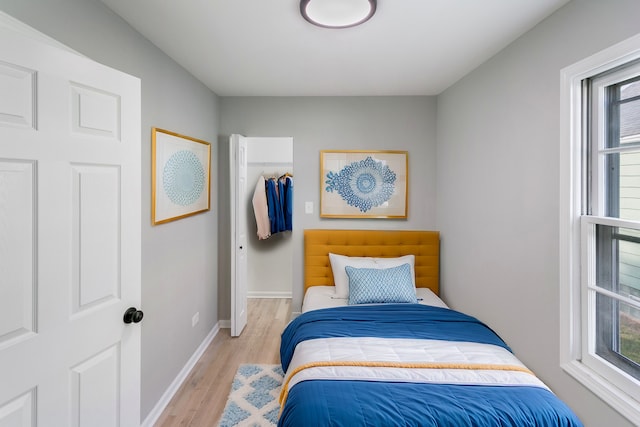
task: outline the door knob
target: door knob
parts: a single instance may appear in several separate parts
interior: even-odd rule
[[[139,323],[143,318],[144,314],[142,311],[138,310],[134,307],[129,307],[124,314],[123,321],[128,324],[133,322],[134,323]]]

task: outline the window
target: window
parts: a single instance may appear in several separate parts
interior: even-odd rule
[[[636,424],[640,424],[640,36],[628,40],[562,71],[561,200],[560,284],[561,288],[561,343],[563,368]]]
[[[585,362],[595,370],[600,370],[602,363],[614,372],[604,374],[609,376],[620,370],[636,381],[640,379],[640,67],[635,65],[584,80],[583,88],[584,108],[591,112],[587,116],[587,129],[582,138],[585,166],[585,211],[582,217],[583,227],[582,244],[585,248],[582,264],[587,268],[582,278],[582,290],[586,298],[586,320],[583,333],[582,353]],[[635,395],[640,391],[640,381],[630,391]]]

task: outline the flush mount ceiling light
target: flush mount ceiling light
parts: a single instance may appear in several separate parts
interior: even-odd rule
[[[300,5],[300,10],[303,17],[309,22],[320,27],[331,28],[346,28],[359,25],[370,19],[374,14],[376,10],[376,0],[301,0]]]

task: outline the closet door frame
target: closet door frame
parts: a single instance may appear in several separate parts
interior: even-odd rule
[[[232,337],[240,336],[247,323],[247,270],[248,266],[247,259],[247,210],[245,204],[247,193],[247,142],[245,137],[234,133],[230,138],[230,168],[231,198],[230,206],[231,212],[231,320],[231,329],[230,333]]]

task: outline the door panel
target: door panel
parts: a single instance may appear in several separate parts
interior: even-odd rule
[[[35,390],[32,389],[9,402],[3,405],[0,405],[0,425],[5,426],[36,426],[35,395]]]
[[[35,71],[20,66],[15,64],[9,64],[0,62],[0,91],[4,96],[0,97],[0,124],[7,126],[11,126],[27,128],[33,128],[35,123],[35,114],[36,110],[34,105],[36,82],[36,75]]]
[[[0,259],[4,260],[0,272],[2,287],[0,301],[0,349],[11,344],[14,340],[35,332],[35,311],[37,307],[35,285],[35,259],[36,253],[34,245],[35,191],[35,164],[31,161],[12,161],[0,159],[0,236]]]
[[[120,353],[117,346],[113,346],[96,354],[80,364],[71,368],[71,426],[75,427],[90,426],[103,427],[117,426],[119,421],[118,404],[120,397],[119,387],[117,381],[120,375],[119,365]]]
[[[74,275],[73,280],[73,311],[77,312],[91,308],[97,304],[120,298],[119,262],[121,250],[119,237],[120,193],[120,171],[116,165],[85,165],[75,164],[71,166],[72,178],[72,263]]]
[[[75,133],[94,135],[115,139],[119,139],[120,135],[120,97],[115,94],[102,91],[96,88],[83,86],[76,83],[71,83],[72,105],[72,128]]]

